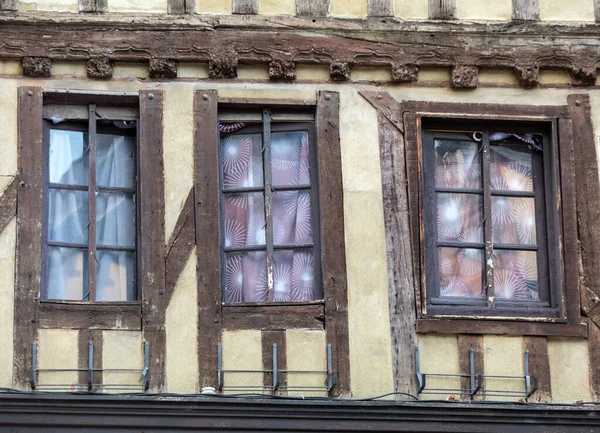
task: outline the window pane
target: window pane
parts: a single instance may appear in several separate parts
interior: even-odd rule
[[[88,234],[89,212],[88,205],[88,191],[83,191],[63,190],[50,188],[48,191],[48,204],[49,208],[48,223],[48,241],[65,242],[83,244],[87,244],[88,240]]]
[[[135,254],[132,252],[120,251],[98,250],[96,254],[96,301],[130,301],[135,300]]]
[[[439,193],[437,196],[437,215],[438,239],[444,241],[475,242],[483,242],[482,217],[483,212],[481,196],[472,194]]]
[[[273,232],[275,245],[306,244],[312,242],[312,221],[310,191],[282,191],[273,193]]]
[[[532,151],[527,144],[503,144],[504,145],[490,145],[490,181],[492,190],[521,191],[533,191],[532,158]]]
[[[96,199],[97,222],[96,227],[97,241],[98,245],[135,246],[135,212],[134,195],[127,193],[96,193]]]
[[[88,185],[89,162],[87,150],[88,148],[88,134],[83,132],[50,129],[49,159],[49,181],[52,183],[60,183],[74,185]]]
[[[492,199],[493,238],[495,243],[508,244],[536,244],[536,234],[535,203],[534,198],[497,197],[495,195]]]
[[[498,300],[539,300],[538,272],[537,267],[537,252],[533,251],[518,251],[494,250],[494,279],[495,295]]]
[[[481,297],[485,295],[484,288],[483,271],[484,254],[482,249],[473,249],[438,247],[440,280],[440,296],[445,297]]]
[[[135,137],[128,137],[115,135],[101,134],[97,134],[96,138],[97,160],[96,177],[98,186],[135,188]]]
[[[435,140],[435,157],[436,171],[435,178],[437,187],[460,188],[481,188],[481,157],[478,143],[466,141],[444,140]]]
[[[266,252],[262,251],[252,251],[254,252],[234,253],[226,254],[226,260],[224,302],[229,303],[254,302],[267,302],[268,289],[267,286],[266,261]]]
[[[222,149],[222,156],[223,184],[225,188],[259,187],[263,186],[262,140],[262,134],[250,134],[246,135],[234,135],[226,137],[221,141]]]
[[[237,193],[233,194],[226,194],[224,202],[224,212],[225,222],[224,224],[225,234],[224,244],[225,248],[258,245],[265,245],[266,241],[266,227],[264,211],[264,197],[262,193]]]
[[[84,249],[53,247],[47,247],[47,254],[48,261],[46,299],[68,300],[88,300],[88,251]]]
[[[273,133],[271,140],[272,183],[276,186],[299,185],[306,185],[310,184],[309,160],[309,137],[307,132],[303,131],[295,132]]]

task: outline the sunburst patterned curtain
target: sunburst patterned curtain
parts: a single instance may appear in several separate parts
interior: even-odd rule
[[[226,287],[224,296],[225,302],[267,302],[266,249],[264,197],[262,192],[225,194],[224,211],[225,247],[262,247],[254,251],[230,253],[226,254]],[[223,183],[225,188],[264,187],[262,140],[261,134],[237,134],[222,138]],[[274,257],[274,301],[278,302],[315,300],[314,261],[312,250],[303,249],[275,250]],[[312,244],[311,202],[309,190],[273,192],[273,241],[275,245]],[[307,132],[283,132],[271,134],[271,154],[272,186],[310,185],[309,164],[309,140]]]

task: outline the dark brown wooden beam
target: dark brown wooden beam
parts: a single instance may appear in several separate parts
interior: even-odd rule
[[[578,337],[586,338],[588,334],[587,324],[571,324],[517,321],[487,320],[484,322],[465,319],[417,319],[417,333],[424,333],[455,334],[473,334],[480,335],[487,334],[510,335],[526,335],[549,336]]]
[[[18,181],[15,176],[12,180],[0,194],[0,233],[2,233],[6,227],[15,216],[17,212],[17,195]]]
[[[82,302],[40,302],[38,309],[38,324],[39,328],[62,329],[87,329],[110,330],[142,330],[142,306],[138,303],[126,303],[94,304]]]
[[[232,0],[232,10],[233,14],[246,14],[244,15],[257,14],[258,12],[258,4],[259,0]]]
[[[262,344],[263,370],[273,370],[273,344],[277,344],[277,366],[278,370],[287,370],[287,357],[286,336],[286,332],[283,328],[282,330],[266,331],[262,331]],[[287,385],[287,373],[280,373],[280,386],[284,388],[273,393],[276,395],[287,395],[287,391],[285,388]],[[263,373],[263,386],[268,387],[273,386],[273,373]]]
[[[386,237],[389,309],[392,345],[392,358],[394,373],[394,389],[398,392],[416,393],[416,384],[414,374],[416,367],[415,351],[416,343],[416,322],[414,279],[412,264],[412,250],[408,209],[408,194],[406,186],[404,125],[402,119],[403,106],[386,92],[372,92],[364,91],[359,93],[378,110],[380,159],[383,191],[383,206]]]
[[[83,329],[78,332],[78,368],[84,370],[89,369],[89,346],[90,340],[93,344],[93,369],[101,371],[94,371],[92,375],[92,385],[98,386],[92,386],[91,390],[86,386],[88,383],[88,371],[80,371],[78,382],[80,387],[77,391],[97,391],[102,388],[98,385],[102,385],[103,379],[102,364],[103,340],[101,330],[91,330]]]
[[[168,307],[177,283],[188,261],[196,242],[195,219],[194,194],[194,188],[191,189],[181,211],[166,249],[166,281],[165,288],[166,304]]]
[[[29,378],[32,362],[32,343],[37,336],[38,306],[41,278],[41,256],[42,186],[42,89],[38,87],[19,87],[18,92],[18,153],[19,185],[17,192],[17,227],[16,266],[14,312],[14,352],[13,379],[15,388],[25,390],[30,389]]]
[[[600,21],[600,0],[594,0],[595,17],[596,21]]]
[[[217,371],[217,345],[221,337],[221,280],[219,230],[219,191],[217,127],[218,123],[217,115],[218,97],[216,90],[198,90],[194,97],[194,181],[197,266],[198,314],[198,326],[199,388],[207,386],[216,387]]]
[[[456,0],[429,0],[429,19],[451,20],[455,18],[456,10]]]
[[[596,366],[600,365],[600,327],[595,323],[591,323],[589,326],[589,340],[588,342],[590,357],[591,391],[592,391],[594,401],[600,401],[600,369]]]
[[[377,17],[390,17],[394,15],[394,4],[393,0],[368,0],[368,16]]]
[[[297,14],[307,16],[324,17],[329,13],[329,8],[330,0],[296,0]]]
[[[513,20],[518,20],[535,21],[539,20],[539,0],[513,0],[513,11],[512,16]]]
[[[474,353],[474,369],[476,375],[484,375],[484,359],[483,336],[477,335],[457,334],[458,343],[460,374],[470,374],[470,350],[473,349]],[[477,394],[472,396],[470,392],[471,387],[470,378],[466,377],[461,377],[462,400],[485,400],[485,390],[483,389],[479,390]]]
[[[323,304],[316,303],[307,305],[247,305],[243,306],[235,305],[225,305],[222,310],[223,328],[232,330],[255,329],[269,330],[301,328],[302,329],[323,329],[325,324],[325,313]]]
[[[339,96],[338,92],[320,91],[317,98],[316,128],[320,173],[320,182],[319,189],[321,218],[321,258],[323,288],[325,299],[326,333],[327,343],[332,344],[332,353],[334,368],[338,373],[338,383],[332,392],[332,396],[350,396],[350,378],[348,316],[348,305],[345,252],[343,192],[340,141]]]
[[[166,335],[165,330],[166,309],[165,282],[165,244],[163,134],[163,91],[158,89],[140,91],[139,101],[140,107],[140,144],[139,148],[140,174],[140,207],[142,211],[140,227],[141,238],[138,252],[141,256],[141,267],[140,280],[143,299],[143,338],[150,343],[150,392],[165,392]]]
[[[531,376],[538,379],[539,387],[537,391],[532,396],[529,401],[540,402],[552,402],[550,365],[548,355],[548,344],[546,336],[525,336],[523,339],[524,349],[529,351],[529,367]]]

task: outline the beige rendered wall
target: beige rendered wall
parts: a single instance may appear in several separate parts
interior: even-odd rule
[[[102,336],[102,363],[104,371],[103,374],[103,384],[110,387],[104,392],[111,392],[110,385],[123,385],[138,388],[138,392],[142,390],[142,385],[139,381],[143,368],[144,362],[144,355],[142,335],[141,332],[133,331],[103,331]],[[106,369],[123,369],[136,370],[129,372],[114,372],[106,371]],[[116,392],[136,392],[133,390],[112,390]]]
[[[327,367],[327,358],[325,332],[320,330],[312,330],[294,329],[286,331],[287,370],[303,371],[316,371],[314,370],[326,371]],[[325,379],[325,373],[289,373],[287,376],[287,384],[291,387],[323,387]],[[304,391],[300,392],[289,389],[288,395],[296,396],[300,395],[307,396],[327,396],[327,392],[308,392]]]
[[[453,374],[451,375],[461,374],[459,362],[458,340],[456,335],[449,335],[419,334],[418,341],[420,365],[420,372],[423,374]],[[461,386],[461,382],[459,377],[446,377],[426,376],[427,389],[439,388],[438,389],[460,390]],[[436,394],[425,394],[421,395],[421,399],[426,400],[444,400],[452,396],[460,399],[460,392],[452,391]]]
[[[3,350],[0,350],[0,387],[13,388],[12,376],[13,364],[13,334],[14,302],[14,277],[15,255],[16,231],[16,219],[15,217],[2,233],[0,233],[0,346]]]
[[[241,331],[224,331],[222,336],[223,358],[223,370],[263,370],[262,355],[262,334],[260,330],[243,330]],[[263,383],[263,373],[229,372],[225,372],[224,376],[225,392],[231,394],[260,392],[256,387],[262,387]],[[200,384],[201,388],[205,384]]]
[[[78,347],[78,330],[50,329],[40,329],[38,336],[38,369],[77,369],[79,356]],[[39,386],[43,390],[44,385],[57,384],[65,384],[65,388],[57,389],[60,391],[75,391],[78,380],[78,372],[74,371],[64,372],[46,372],[40,371],[38,379]]]

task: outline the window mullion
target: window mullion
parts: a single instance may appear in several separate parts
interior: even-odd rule
[[[483,198],[484,212],[484,229],[485,251],[486,284],[487,292],[487,301],[488,307],[495,307],[495,301],[494,277],[493,260],[493,236],[492,213],[491,181],[490,176],[490,153],[489,130],[485,130],[483,138],[483,188],[484,194]]]
[[[266,227],[265,231],[266,237],[266,249],[267,256],[266,260],[267,272],[267,278],[268,300],[271,303],[274,299],[274,262],[273,233],[272,196],[273,192],[272,187],[271,147],[271,110],[266,107],[263,111],[263,158],[264,172],[265,194],[264,200],[265,206],[265,217]]]
[[[92,301],[96,300],[96,206],[96,130],[97,126],[96,115],[96,105],[91,104],[88,108],[89,112],[88,136],[89,166],[89,217],[88,240],[89,244],[88,255],[88,287],[89,295],[88,300]]]

